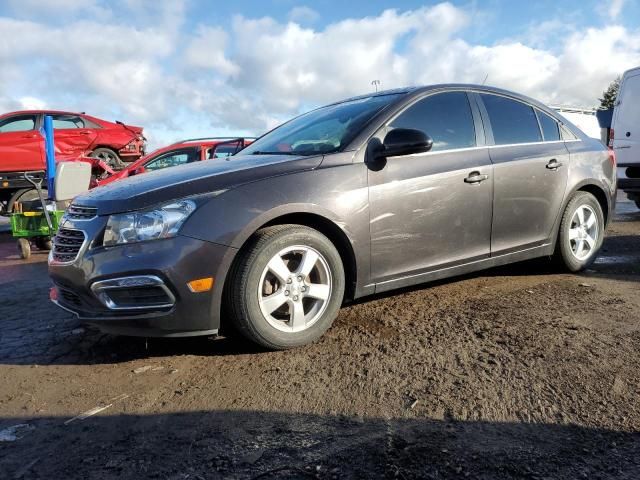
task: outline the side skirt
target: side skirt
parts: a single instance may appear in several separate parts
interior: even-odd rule
[[[544,256],[549,256],[553,254],[554,248],[554,244],[545,244],[545,245],[534,247],[519,251],[449,267],[387,281],[376,284],[374,293],[378,293],[400,288],[466,274],[481,270]]]

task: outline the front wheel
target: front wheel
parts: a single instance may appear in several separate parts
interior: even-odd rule
[[[234,266],[226,293],[226,299],[235,329],[251,341],[270,349],[286,349],[310,343],[318,339],[331,325],[337,315],[343,299],[345,283],[344,269],[340,255],[331,241],[319,232],[307,227],[295,225],[280,225],[263,229],[257,232]]]
[[[576,272],[588,267],[595,259],[604,239],[604,216],[600,205],[594,196],[587,192],[579,191],[571,199],[565,209],[561,222],[556,253],[559,260],[569,271]]]

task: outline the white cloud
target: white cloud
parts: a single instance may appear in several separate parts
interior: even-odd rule
[[[313,23],[317,21],[320,17],[319,13],[307,6],[297,6],[292,9],[289,13],[289,19],[294,22],[303,23]]]
[[[238,73],[239,69],[236,65],[225,57],[225,50],[228,39],[228,35],[222,28],[216,27],[206,27],[201,25],[198,29],[196,36],[192,39],[185,52],[185,60],[188,65],[200,68],[210,68],[224,75],[232,76]]]
[[[609,0],[608,15],[611,20],[616,20],[620,14],[627,0]]]
[[[50,107],[80,110],[145,126],[158,141],[217,132],[259,133],[305,108],[372,90],[371,80],[380,79],[385,89],[414,84],[453,82],[481,83],[488,74],[488,84],[518,91],[547,102],[592,106],[610,81],[626,69],[640,64],[640,31],[613,26],[580,30],[552,19],[539,25],[553,41],[528,35],[491,44],[472,43],[464,39],[465,30],[474,27],[477,12],[447,3],[405,11],[390,9],[375,16],[346,19],[320,27],[309,26],[309,16],[303,21],[299,12],[283,23],[271,18],[235,17],[229,26],[211,25],[185,26],[185,1],[122,0],[114,4],[141,22],[102,21],[84,12],[60,25],[32,19],[0,18],[3,40],[0,44],[0,109],[21,108],[25,98],[37,99]],[[101,6],[97,1],[87,1],[86,5]],[[536,32],[536,25],[530,25],[528,31]],[[74,4],[74,0],[54,0]]]

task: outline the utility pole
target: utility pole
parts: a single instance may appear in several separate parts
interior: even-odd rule
[[[375,92],[378,92],[378,86],[382,85],[380,80],[373,80],[371,83],[372,86],[373,84],[375,88]]]

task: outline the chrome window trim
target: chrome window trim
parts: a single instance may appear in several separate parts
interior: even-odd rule
[[[581,142],[581,139],[577,139],[573,140],[569,140],[565,141],[561,140],[557,141],[549,141],[533,142],[513,144],[495,145],[486,145],[482,146],[470,147],[458,149],[452,149],[432,151],[425,152],[408,155],[405,157],[414,156],[435,155],[439,154],[448,153],[469,151],[485,149],[499,148],[512,147],[555,144],[553,143],[561,144],[575,142]]]
[[[174,306],[176,302],[176,298],[171,291],[166,285],[162,279],[154,275],[132,275],[134,276],[120,277],[94,282],[90,288],[95,297],[104,305],[111,310],[146,310],[164,308],[170,308]],[[105,290],[127,288],[127,285],[122,285],[119,283],[124,281],[141,282],[137,285],[128,285],[131,286],[156,286],[161,288],[167,295],[170,300],[170,303],[150,305],[131,306],[123,307],[118,306],[109,296]]]

